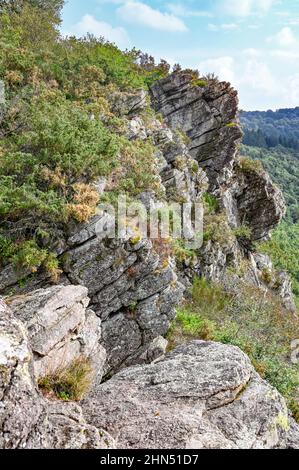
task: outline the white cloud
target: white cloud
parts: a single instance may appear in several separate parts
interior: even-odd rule
[[[117,12],[123,21],[135,24],[139,24],[145,26],[158,30],[172,32],[185,32],[188,30],[184,22],[179,18],[173,14],[169,13],[164,13],[149,6],[144,3],[137,1],[126,1],[123,5],[118,8]]]
[[[274,76],[268,65],[263,61],[256,58],[250,58],[246,63],[242,75],[239,80],[240,85],[247,86],[254,90],[263,92],[267,94],[275,93],[279,89],[279,85]]]
[[[71,28],[66,34],[68,35],[83,36],[90,33],[97,37],[103,37],[111,42],[115,42],[119,47],[126,47],[130,45],[130,40],[128,35],[125,29],[121,27],[114,27],[107,23],[102,21],[98,21],[94,16],[87,14],[82,17],[80,21]]]
[[[219,30],[230,31],[235,30],[239,28],[239,27],[237,24],[233,23],[227,23],[218,25],[210,23],[208,26],[209,31],[216,32],[221,31]]]
[[[180,3],[173,4],[171,3],[167,5],[168,10],[174,15],[178,16],[179,17],[186,17],[184,18],[193,17],[210,17],[210,18],[214,16],[212,12],[201,10],[193,10],[186,7],[187,6]]]
[[[297,42],[297,40],[291,28],[289,27],[284,27],[274,36],[269,37],[267,40],[269,42],[273,42],[277,44],[282,47],[287,47],[295,45]]]
[[[250,48],[243,50],[243,54],[247,56],[248,57],[259,57],[263,54],[262,53],[260,50],[253,48]]]
[[[199,68],[200,72],[204,74],[212,72],[216,74],[220,79],[220,80],[224,80],[229,82],[236,83],[236,78],[234,69],[235,67],[235,62],[233,57],[229,56],[220,57],[206,60],[199,63]]]
[[[292,26],[298,26],[299,24],[299,18],[292,18],[294,19],[290,19],[288,22],[289,25]]]
[[[223,10],[228,14],[239,17],[246,17],[252,14],[266,14],[274,4],[276,0],[221,0],[221,5]]]
[[[299,100],[299,73],[298,73],[296,74],[295,74],[290,77],[289,78],[287,82],[286,92],[289,105],[290,106],[298,106]]]
[[[299,58],[299,52],[286,50],[276,49],[277,50],[272,50],[270,53],[271,56],[277,58],[284,60],[291,61],[298,60]]]

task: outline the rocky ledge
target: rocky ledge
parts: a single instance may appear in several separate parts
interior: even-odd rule
[[[64,403],[47,399],[39,392],[34,371],[34,362],[31,344],[24,324],[14,316],[2,300],[0,306],[0,389],[1,393],[0,424],[0,448],[134,448],[184,449],[227,448],[299,448],[299,428],[289,415],[284,399],[255,372],[247,356],[237,348],[211,342],[195,341],[179,347],[163,357],[148,365],[139,365],[125,369],[103,384],[99,374],[89,395],[80,403]],[[48,339],[57,338],[50,326]],[[41,311],[38,305],[35,314]]]

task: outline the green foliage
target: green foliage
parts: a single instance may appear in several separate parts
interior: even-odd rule
[[[270,240],[262,244],[259,249],[270,256],[276,268],[285,270],[290,273],[293,281],[293,289],[296,296],[299,297],[299,223],[291,225],[285,221],[274,231]]]
[[[239,239],[241,239],[250,240],[251,238],[252,233],[252,229],[248,226],[244,224],[238,227],[233,230],[234,235]]]
[[[259,112],[260,111],[248,112],[241,112],[241,120],[245,133],[244,140],[244,144],[257,147],[269,148],[273,148],[280,145],[292,149],[299,150],[299,107],[292,109],[280,109],[275,112],[271,111]]]
[[[203,238],[204,242],[213,241],[214,243],[218,243],[222,246],[230,246],[233,241],[235,240],[235,236],[232,230],[228,224],[227,217],[225,213],[221,212],[222,213],[216,213],[208,214],[210,213],[204,215],[204,229]]]
[[[191,83],[193,87],[199,87],[203,88],[208,86],[208,82],[206,80],[194,78]]]
[[[207,192],[203,194],[203,200],[205,208],[205,211],[210,214],[217,212],[219,209],[219,202],[216,197],[211,194]]]
[[[192,262],[194,258],[195,254],[194,250],[188,248],[185,241],[181,239],[173,239],[172,242],[172,247],[173,253],[178,264],[179,263],[183,263],[187,261],[192,263]]]
[[[259,173],[263,171],[263,167],[261,162],[257,160],[252,160],[249,158],[245,157],[241,157],[240,160],[240,167],[245,173],[248,172],[257,172]]]
[[[218,199],[210,193],[206,192],[203,196],[204,212],[204,228],[203,238],[204,242],[213,241],[214,243],[218,243],[222,246],[227,246],[233,241],[235,237],[233,232],[228,223],[227,219],[226,214],[220,211],[220,207]]]
[[[13,263],[16,268],[34,271],[41,268],[49,272],[56,278],[60,270],[53,249],[55,244],[64,234],[70,221],[84,222],[94,215],[100,199],[92,183],[99,178],[105,177],[108,181],[106,197],[111,202],[115,201],[119,192],[125,192],[129,197],[150,189],[158,192],[160,188],[154,154],[155,150],[150,140],[130,142],[124,136],[124,119],[115,116],[111,110],[115,99],[122,98],[121,93],[145,87],[156,72],[162,75],[168,73],[167,64],[162,62],[158,65],[141,57],[141,53],[135,50],[123,52],[102,38],[97,39],[91,36],[79,39],[59,37],[58,28],[62,0],[26,0],[1,2],[0,33],[1,52],[0,59],[0,79],[5,81],[6,105],[1,108],[0,133],[1,140],[0,151],[0,264]]]
[[[90,361],[85,358],[79,358],[68,366],[60,368],[39,379],[38,386],[47,396],[52,396],[52,395],[58,399],[65,401],[80,401],[87,394],[90,389],[92,381],[93,371]]]
[[[299,323],[290,312],[285,311],[277,299],[265,295],[258,289],[241,284],[236,285],[235,277],[232,277],[229,292],[220,285],[211,283],[204,279],[195,279],[191,292],[191,299],[177,312],[177,316],[171,327],[169,334],[170,349],[190,339],[206,339],[234,345],[239,347],[249,356],[257,371],[286,397],[294,415],[298,420],[298,410],[299,372],[298,365],[292,365],[289,358],[291,341],[299,337]],[[228,285],[229,278],[226,279]]]

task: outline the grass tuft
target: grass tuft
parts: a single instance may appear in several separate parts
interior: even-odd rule
[[[80,401],[88,392],[91,386],[93,374],[93,369],[89,360],[85,358],[81,357],[72,362],[69,366],[61,368],[39,379],[38,384],[41,391],[46,395],[53,396],[62,401]]]

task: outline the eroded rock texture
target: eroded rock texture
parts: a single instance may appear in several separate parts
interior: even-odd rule
[[[161,449],[212,448],[256,448],[299,447],[299,428],[288,415],[288,411],[284,400],[279,393],[259,377],[254,370],[247,356],[235,347],[208,342],[195,341],[179,347],[168,355],[164,359],[150,365],[131,367],[119,373],[106,383],[97,385],[83,404],[84,413],[88,422],[97,427],[103,428],[115,438],[117,447],[124,448],[156,448]]]
[[[220,83],[216,80],[197,80],[190,72],[177,72],[151,86],[151,96],[153,107],[162,114],[168,126],[173,130],[183,130],[189,138],[187,149],[190,155],[208,175],[209,183],[209,193],[216,197],[223,212],[217,223],[222,226],[223,232],[221,243],[217,240],[209,240],[202,248],[193,266],[184,266],[181,280],[192,279],[196,275],[203,276],[213,281],[220,281],[225,275],[228,267],[237,268],[246,257],[250,262],[253,242],[268,239],[271,231],[278,226],[285,214],[286,207],[282,192],[274,185],[269,176],[260,166],[253,163],[240,160],[239,153],[239,145],[242,135],[238,115],[238,93],[226,82]],[[287,307],[294,309],[294,301],[289,287],[290,281],[286,273],[281,273],[284,278],[281,282],[283,286],[279,294]],[[233,240],[226,229],[227,223],[232,230],[247,226],[251,235],[245,240]],[[260,278],[262,274],[254,263],[249,266],[246,276],[251,284],[261,287]]]
[[[59,368],[66,367],[81,356],[91,359],[94,364],[100,380],[103,374],[103,368],[106,358],[105,350],[101,345],[101,321],[92,310],[87,309],[89,302],[87,287],[69,285],[51,287],[34,291],[26,295],[17,296],[9,299],[9,304],[16,318],[22,321],[27,328],[31,348],[34,354],[34,369],[36,378],[43,376]]]
[[[104,432],[86,423],[79,405],[72,403],[51,402],[43,398],[38,391],[33,371],[34,370],[32,354],[26,329],[22,322],[16,319],[5,303],[0,298],[0,449],[29,448],[106,448],[114,446],[114,440]]]
[[[227,82],[209,84],[204,82],[199,87],[196,80],[188,73],[181,72],[173,74],[153,85],[151,89],[153,107],[162,114],[170,128],[182,130],[186,133],[190,140],[189,150],[192,155],[208,173],[211,187],[226,179],[226,170],[231,170],[237,151],[237,144],[241,141],[242,133],[237,119],[238,103],[237,93]]]
[[[282,191],[272,182],[268,173],[258,166],[256,169],[254,166],[248,168],[242,160],[235,165],[235,173],[229,184],[223,187],[222,194],[222,199],[226,208],[229,222],[235,227],[243,224],[251,228],[251,241],[257,241],[267,239],[271,230],[278,226],[286,212],[286,206]]]

